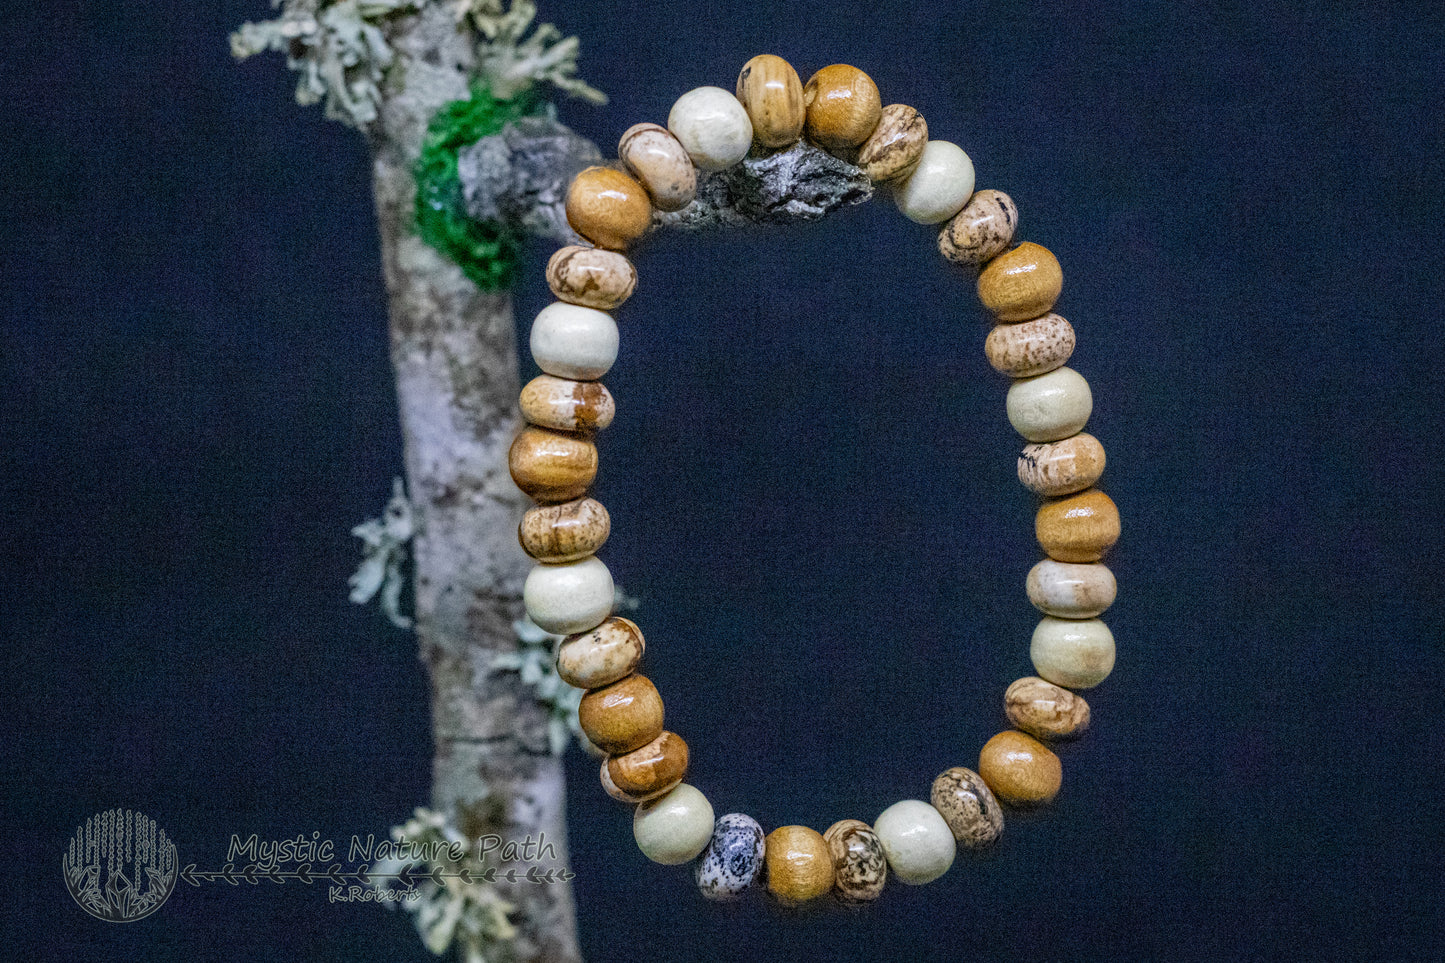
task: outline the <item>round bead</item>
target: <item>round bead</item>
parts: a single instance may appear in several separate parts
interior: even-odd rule
[[[964,767],[953,767],[940,774],[933,783],[930,798],[932,805],[944,819],[958,844],[971,849],[981,849],[993,843],[1003,831],[1004,821],[1002,808],[980,775]]]
[[[802,826],[783,826],[772,831],[767,837],[765,847],[765,860],[768,891],[781,902],[788,905],[797,905],[819,897],[829,892],[834,882],[833,865],[828,845],[820,834],[810,828]]]
[[[562,378],[581,380],[594,380],[603,376],[616,360],[619,344],[618,329],[612,316],[603,311],[558,301],[544,307],[534,320],[530,334],[530,349],[535,362],[543,372]]]
[[[577,381],[544,374],[534,379],[523,388],[520,397],[520,408],[525,419],[531,424],[566,431],[589,431],[607,427],[612,421],[615,414],[615,403],[610,393],[599,381]]]
[[[855,67],[843,64],[836,64],[822,68],[811,77],[804,89],[806,116],[805,127],[808,138],[828,151],[841,151],[859,145],[871,135],[879,123],[882,107],[878,88],[867,74]]]
[[[630,620],[617,616],[612,616],[590,631],[571,635],[559,646],[557,662],[558,675],[569,685],[586,689],[599,687],[618,680],[633,672],[645,650],[645,640],[639,628]]]
[[[584,435],[527,425],[519,432],[509,451],[509,467],[513,480],[520,489],[538,502],[559,502],[573,500],[584,494],[596,475],[598,460],[595,445]]]
[[[582,699],[578,709],[579,723],[586,737],[595,745],[609,754],[628,753],[650,742],[663,732],[664,704],[654,684],[644,676],[635,673],[588,692]]]
[[[685,93],[674,104],[668,116],[668,128],[683,146],[697,168],[706,171],[717,171],[729,168],[743,159],[750,148],[753,136],[752,126],[746,110],[733,94],[714,86],[703,86]]]
[[[993,258],[980,274],[977,285],[979,296],[985,308],[1003,322],[1018,322],[1037,317],[1051,310],[1062,289],[1062,270],[1055,256],[1045,248],[1032,242],[1024,242],[1017,247]]]
[[[1098,619],[1068,620],[1045,616],[1034,631],[1030,649],[1030,657],[1038,676],[1057,685],[1071,689],[1086,689],[1096,687],[1111,673],[1115,662],[1115,641],[1107,625]]]
[[[975,173],[972,161],[960,147],[948,141],[928,141],[915,168],[895,185],[893,197],[900,211],[911,221],[921,224],[937,224],[954,217],[966,204],[973,192],[975,181]]]
[[[708,844],[713,834],[714,814],[710,803],[697,788],[681,782],[665,794],[639,806],[634,814],[634,836],[639,848],[648,859],[664,865],[678,865],[694,859]]]
[[[928,140],[928,128],[925,119],[912,107],[900,104],[883,107],[877,127],[860,147],[857,164],[873,182],[884,182],[910,173],[918,164]]]
[[[959,213],[950,220],[939,235],[938,244],[940,252],[948,261],[971,267],[980,267],[1006,250],[1012,242],[1018,223],[1018,208],[1007,194],[993,189],[978,190]]]
[[[765,847],[765,836],[759,823],[748,815],[732,812],[717,819],[710,840],[696,869],[695,878],[700,891],[705,898],[716,901],[734,900],[755,882],[763,866]]]
[[[637,279],[635,268],[625,256],[617,252],[577,245],[569,245],[559,249],[550,257],[546,270],[546,278],[551,291],[560,301],[608,312],[621,305],[633,294]]]
[[[1116,600],[1117,582],[1111,571],[1101,563],[1084,564],[1063,562],[1047,559],[1036,564],[1030,571],[1026,580],[1026,592],[1032,604],[1045,614],[1061,618],[1078,619],[1092,618],[1101,614]]]
[[[686,772],[688,761],[688,749],[684,740],[674,733],[665,731],[649,742],[629,753],[610,757],[606,762],[613,784],[622,792],[636,795],[649,793],[681,779]]]
[[[754,139],[765,148],[780,148],[790,146],[799,140],[805,122],[805,109],[802,84],[796,71],[787,61],[774,55],[765,54],[754,57],[745,64],[737,78],[736,95],[750,118]]]
[[[887,859],[878,836],[869,825],[857,819],[845,819],[835,823],[822,835],[829,848],[835,877],[834,892],[839,900],[846,903],[860,903],[872,901],[881,895],[887,879]]]
[[[557,504],[537,506],[527,511],[519,525],[519,542],[528,555],[540,562],[555,563],[575,561],[594,554],[606,541],[610,533],[610,517],[604,506],[593,499],[585,497]]]
[[[1105,451],[1100,442],[1090,434],[1081,432],[1070,437],[1051,443],[1033,444],[1025,447],[1018,461],[1018,477],[1022,484],[1037,494],[1048,497],[1070,494],[1087,488],[1094,484],[1103,473],[1106,463]]]
[[[1089,490],[1045,503],[1037,513],[1035,526],[1037,539],[1048,555],[1057,561],[1075,563],[1097,562],[1117,541],[1122,530],[1117,507],[1109,497],[1097,488]]]
[[[1032,737],[1017,731],[1005,731],[991,738],[981,750],[978,771],[990,789],[1000,801],[1011,805],[1028,806],[1047,803],[1057,795],[1063,781],[1060,759],[1044,745]]]
[[[612,576],[606,566],[595,556],[583,560],[553,565],[543,564],[535,566],[525,579],[523,590],[523,598],[527,614],[537,626],[548,632],[560,635],[585,632],[596,627],[609,615],[614,604],[614,588]]]
[[[1007,688],[1005,695],[1005,712],[1010,722],[1019,729],[1041,739],[1063,739],[1077,736],[1087,729],[1090,721],[1090,711],[1087,703],[1081,696],[1043,679],[1031,676],[1018,679]]]
[[[604,760],[601,765],[600,772],[600,780],[605,792],[612,798],[618,801],[632,804],[636,804],[655,799],[669,792],[681,783],[681,777],[669,783],[647,792],[631,793],[619,789],[613,781],[608,765],[611,760]]]
[[[909,885],[920,885],[941,877],[952,866],[956,853],[956,841],[945,819],[933,806],[919,800],[903,800],[887,808],[874,822],[874,829],[882,844],[890,869],[899,880]]]
[[[640,123],[628,129],[619,141],[618,151],[619,161],[644,185],[656,210],[670,212],[680,210],[693,201],[697,187],[696,170],[683,144],[665,128],[651,123]]]
[[[643,235],[651,226],[652,206],[647,193],[641,184],[624,172],[608,167],[593,166],[585,169],[574,178],[567,193],[565,211],[569,223],[578,233],[600,247],[621,249]]]
[[[1039,443],[1061,440],[1077,433],[1085,426],[1092,411],[1092,395],[1087,381],[1070,367],[1060,367],[1050,372],[1014,382],[1008,392],[1006,404],[1008,419],[1017,432],[1028,441]]]
[[[985,352],[992,367],[1001,373],[1016,378],[1028,377],[1048,372],[1065,364],[1072,354],[1076,343],[1075,332],[1067,320],[1053,312],[1032,320],[1016,324],[1002,324],[995,326],[986,339]]]

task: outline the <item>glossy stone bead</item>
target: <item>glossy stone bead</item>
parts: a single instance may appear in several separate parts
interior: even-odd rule
[[[1030,650],[1030,657],[1038,676],[1049,682],[1070,689],[1088,689],[1096,686],[1106,679],[1114,667],[1116,651],[1114,639],[1106,624],[1097,619],[1068,620],[1045,616],[1033,632]]]
[[[1002,322],[1019,322],[1040,316],[1052,309],[1062,289],[1062,270],[1055,256],[1045,248],[1032,242],[1024,242],[1012,250],[998,255],[991,260],[980,274],[977,285],[979,297],[986,309]]]
[[[714,86],[703,86],[685,93],[675,102],[669,113],[667,127],[683,146],[696,167],[705,171],[724,170],[740,162],[747,154],[753,139],[752,125],[746,110],[733,94]]]
[[[610,754],[624,754],[641,747],[659,736],[663,730],[664,706],[659,693],[654,684],[645,676],[635,673],[614,682],[589,691],[581,700],[578,710],[579,722],[584,734],[597,747]]]
[[[806,112],[805,129],[809,140],[831,152],[843,151],[861,144],[872,134],[880,121],[882,109],[881,100],[877,87],[867,74],[855,67],[843,64],[836,64],[822,68],[811,77],[804,88],[804,100]]]
[[[1015,381],[1009,389],[1006,402],[1007,415],[1011,424],[1026,440],[1037,443],[1061,440],[1082,431],[1092,412],[1092,395],[1087,381],[1071,368],[1061,367],[1044,374]]]
[[[856,163],[873,182],[880,183],[911,173],[918,164],[928,140],[928,129],[926,121],[918,111],[908,105],[894,104],[882,108],[880,119],[872,134],[861,145]]]
[[[616,360],[619,346],[619,333],[614,319],[604,311],[558,301],[542,309],[534,320],[530,333],[530,350],[534,360],[543,372],[562,378],[578,380],[596,380],[606,374]]]
[[[1004,825],[1003,812],[998,802],[980,775],[964,767],[953,767],[940,774],[932,784],[930,799],[932,805],[944,819],[957,843],[969,849],[981,849],[990,845],[1001,835]]]
[[[751,121],[755,141],[766,148],[780,148],[789,146],[799,141],[805,121],[805,109],[802,83],[795,69],[785,60],[774,55],[764,54],[752,58],[744,65],[737,79],[736,96],[745,109]]]
[[[518,529],[519,542],[528,555],[540,562],[555,563],[575,561],[594,554],[606,541],[610,532],[610,517],[603,504],[586,497],[556,504],[536,506],[525,513]]]
[[[983,189],[975,192],[963,209],[949,221],[939,235],[938,244],[940,252],[948,261],[971,267],[980,267],[1006,250],[1013,240],[1018,224],[1018,210],[1011,198],[1004,192],[992,189]]]
[[[671,782],[647,792],[633,793],[626,792],[618,788],[613,781],[608,764],[611,760],[604,760],[601,765],[600,772],[600,780],[605,792],[613,799],[633,805],[655,799],[666,794],[681,783],[681,777]]]
[[[716,901],[724,901],[737,898],[757,880],[763,867],[765,848],[765,836],[759,823],[751,817],[740,813],[729,813],[717,819],[709,842],[695,871],[695,878],[700,891],[705,898]]]
[[[639,748],[625,754],[610,757],[607,762],[608,771],[615,786],[622,792],[632,794],[646,794],[681,779],[686,772],[688,761],[688,749],[684,740],[673,732],[663,731],[660,735]]]
[[[568,245],[554,252],[547,265],[546,278],[551,291],[560,301],[604,311],[613,310],[625,302],[635,290],[637,276],[633,264],[623,254],[598,248]]]
[[[577,688],[589,689],[606,685],[633,673],[645,650],[645,641],[642,633],[636,624],[626,618],[612,616],[590,631],[574,634],[565,639],[558,649],[557,670],[563,681]]]
[[[930,804],[917,800],[903,800],[892,805],[877,817],[873,825],[882,845],[891,871],[902,882],[912,885],[926,884],[943,875],[952,866],[956,853],[956,841],[943,816]]]
[[[1045,503],[1037,513],[1035,526],[1037,540],[1051,558],[1063,562],[1078,563],[1097,562],[1117,541],[1122,530],[1117,507],[1104,492],[1095,488]]]
[[[1023,450],[1018,461],[1017,472],[1022,484],[1037,494],[1048,497],[1055,497],[1080,491],[1093,485],[1103,473],[1106,465],[1105,451],[1101,443],[1091,434],[1080,432],[1072,436],[1055,442],[1028,445]]]
[[[619,141],[618,154],[621,164],[644,185],[656,210],[671,212],[683,209],[695,199],[697,184],[696,170],[685,146],[664,127],[650,123],[639,123],[628,129]]]
[[[937,224],[948,220],[958,214],[972,195],[975,182],[975,173],[972,161],[962,149],[951,142],[934,140],[926,144],[919,160],[912,170],[895,184],[893,194],[895,204],[908,220],[921,224]]]
[[[1088,727],[1090,720],[1090,709],[1083,697],[1041,678],[1030,676],[1016,680],[1005,692],[1005,712],[1008,719],[1015,727],[1042,740],[1071,738],[1082,734]]]
[[[549,503],[573,500],[583,495],[596,476],[598,461],[595,445],[584,435],[528,425],[519,432],[509,451],[509,468],[515,485],[538,502]]]
[[[1055,798],[1061,788],[1062,772],[1060,759],[1043,744],[1029,735],[1011,730],[1000,733],[989,740],[981,750],[978,771],[990,789],[1001,802],[1017,806],[1032,806],[1046,803]]]
[[[583,169],[571,182],[565,202],[565,211],[569,223],[576,232],[602,248],[623,249],[647,232],[651,225],[652,205],[645,188],[628,174],[614,168],[596,166]]]
[[[1101,563],[1068,563],[1045,558],[1031,569],[1026,580],[1026,592],[1032,604],[1044,614],[1067,619],[1093,618],[1101,614],[1114,602],[1117,590],[1117,582],[1111,571]]]
[[[639,848],[648,859],[664,865],[678,865],[692,860],[707,846],[713,834],[714,814],[711,804],[699,790],[689,784],[680,783],[663,795],[640,805],[634,813],[634,836]]]
[[[765,846],[765,860],[768,891],[784,905],[797,905],[824,895],[832,889],[834,881],[833,864],[828,845],[819,833],[806,826],[780,826],[767,836]]]
[[[542,630],[559,635],[586,632],[600,625],[610,614],[615,601],[615,591],[612,577],[606,566],[594,556],[579,561],[557,564],[539,564],[530,571],[523,585],[523,601],[528,615]]]
[[[1076,342],[1075,332],[1067,320],[1052,312],[1030,321],[1014,324],[1002,324],[995,326],[985,340],[985,353],[992,367],[997,371],[1015,378],[1023,378],[1045,373],[1064,365],[1072,355]]]
[[[887,877],[887,862],[881,841],[869,825],[857,819],[845,819],[834,823],[823,835],[829,849],[834,871],[834,893],[839,900],[846,903],[863,903],[877,899],[883,891]]]
[[[532,425],[566,431],[589,431],[608,427],[615,415],[615,402],[609,391],[600,382],[571,380],[543,374],[525,385],[519,398],[522,415]]]

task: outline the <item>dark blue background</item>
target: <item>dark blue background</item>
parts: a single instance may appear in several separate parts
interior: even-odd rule
[[[633,4],[601,0],[541,11],[584,40],[583,75],[614,98],[605,110],[564,103],[561,118],[604,145],[700,83],[728,87],[748,56],[771,50],[809,72],[835,60],[857,64],[975,158],[980,185],[1006,189],[1022,208],[1023,235],[1056,251],[1068,278],[1059,308],[1080,332],[1074,365],[1089,378],[1126,534],[1116,552],[1118,670],[1094,695],[1096,730],[1065,753],[1065,792],[1044,815],[1013,819],[999,849],[922,889],[897,887],[862,915],[703,905],[683,871],[648,865],[580,752],[570,754],[572,848],[583,943],[589,959],[1432,960],[1441,957],[1441,414],[1441,202],[1445,20],[1437,4],[953,3]],[[270,13],[262,2],[123,4],[65,1],[0,9],[3,215],[0,617],[10,694],[3,754],[10,893],[1,901],[8,955],[18,959],[429,960],[402,913],[326,903],[318,888],[183,888],[151,919],[118,927],[90,919],[64,893],[58,865],[69,834],[94,811],[126,805],[153,815],[202,868],[222,862],[230,834],[379,834],[429,796],[427,685],[411,637],[344,599],[358,550],[347,529],[379,510],[401,465],[366,149],[360,136],[295,105],[280,58],[233,65],[226,32]],[[1012,479],[1015,449],[969,280],[935,257],[932,237],[881,202],[814,226],[713,239],[655,238],[639,253],[640,293],[618,314],[624,341],[598,491],[617,523],[605,557],[622,585],[641,598],[650,667],[716,809],[820,827],[916,796],[999,728],[1001,688],[1027,668],[1032,499]],[[517,295],[521,331],[547,299],[537,249]]]

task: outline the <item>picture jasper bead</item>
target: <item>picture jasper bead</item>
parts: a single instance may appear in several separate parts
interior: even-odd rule
[[[989,788],[1001,802],[1024,807],[1047,803],[1057,796],[1062,783],[1062,768],[1059,758],[1043,744],[1029,735],[1015,731],[1005,731],[991,738],[981,750],[978,771]]]
[[[1007,392],[1006,407],[1008,419],[1017,432],[1028,441],[1039,443],[1062,440],[1076,434],[1084,428],[1092,412],[1092,393],[1087,381],[1070,367],[1061,367],[1047,373],[1015,381]]]
[[[565,639],[558,649],[557,670],[563,681],[577,688],[589,689],[606,685],[633,673],[645,650],[645,640],[638,626],[626,618],[612,616],[590,631],[574,634]]]
[[[740,71],[736,86],[736,97],[746,110],[752,125],[754,140],[766,148],[780,148],[789,146],[799,141],[805,121],[805,109],[802,83],[795,69],[785,59],[764,53],[749,60]]]
[[[579,722],[583,732],[592,743],[607,753],[615,755],[627,753],[650,742],[663,732],[664,704],[654,684],[644,676],[634,673],[619,680],[590,691],[583,696],[578,709]]]
[[[938,244],[940,252],[948,261],[971,267],[981,267],[1006,250],[1013,240],[1018,224],[1018,208],[1006,193],[992,189],[976,191],[963,209],[949,221],[939,235]]]
[[[1101,563],[1068,563],[1046,558],[1031,569],[1026,580],[1026,592],[1032,604],[1045,614],[1068,619],[1085,619],[1099,616],[1115,601],[1118,583],[1111,571]]]
[[[720,171],[735,165],[747,155],[753,139],[752,125],[746,110],[732,93],[714,86],[703,86],[685,93],[675,102],[669,113],[667,127],[683,146],[696,168],[706,171]]]
[[[1019,322],[1040,316],[1052,309],[1062,289],[1062,270],[1055,256],[1045,248],[1032,242],[1024,242],[1012,250],[998,255],[987,263],[977,282],[978,294],[985,308],[1002,322]]]
[[[688,862],[702,852],[711,838],[714,824],[714,814],[711,805],[701,792],[689,784],[680,783],[664,794],[639,806],[634,813],[634,836],[639,848],[648,859],[664,865],[677,865]]]
[[[528,425],[518,434],[509,451],[509,466],[512,477],[518,488],[537,501],[547,503],[573,500],[583,495],[596,476],[598,463],[596,446],[585,435]]]
[[[1038,677],[1030,676],[1016,680],[1005,692],[1005,710],[1008,720],[1017,728],[1041,740],[1073,738],[1081,734],[1088,728],[1090,720],[1089,706],[1083,698],[1068,690]]]
[[[1105,451],[1101,443],[1091,434],[1080,432],[1059,441],[1027,445],[1022,451],[1017,466],[1019,480],[1026,487],[1037,494],[1048,497],[1056,497],[1080,491],[1091,486],[1101,477],[1106,465]]]
[[[695,878],[700,891],[705,898],[716,901],[734,900],[755,883],[762,869],[765,850],[765,836],[759,823],[751,817],[740,813],[729,813],[717,819],[709,842],[695,871]]]
[[[534,361],[543,372],[557,377],[578,380],[595,380],[606,374],[616,360],[619,347],[619,332],[611,315],[601,310],[558,301],[547,306],[538,313],[531,327],[529,345]]]
[[[610,614],[615,601],[615,587],[609,570],[598,558],[590,557],[579,561],[557,564],[541,564],[533,567],[524,581],[523,600],[528,617],[543,630],[554,634],[565,635],[589,631],[602,623]]]
[[[1069,689],[1086,689],[1095,687],[1107,678],[1115,664],[1116,648],[1114,639],[1106,624],[1097,619],[1068,620],[1045,616],[1034,631],[1030,649],[1030,657],[1037,675],[1047,681]]]
[[[824,895],[832,889],[834,882],[833,864],[828,845],[817,831],[803,826],[783,826],[774,830],[767,836],[765,844],[765,861],[768,891],[784,905],[798,905]]]
[[[847,903],[864,903],[877,899],[883,891],[887,877],[887,862],[881,841],[869,825],[857,819],[846,819],[834,823],[823,835],[829,849],[834,871],[834,894],[841,901]]]
[[[608,427],[615,415],[615,403],[610,393],[599,381],[577,381],[544,374],[534,379],[523,388],[520,397],[520,407],[524,418],[532,425],[566,431],[590,431]]]
[[[803,94],[806,113],[805,128],[808,138],[829,152],[843,151],[861,144],[872,134],[879,122],[882,110],[881,99],[876,85],[866,73],[851,65],[835,64],[823,68],[815,73],[805,85]]]
[[[622,792],[632,794],[648,793],[681,779],[685,774],[688,763],[688,749],[684,740],[673,732],[664,731],[643,746],[624,754],[612,756],[607,762],[608,771],[614,785]]]
[[[1037,540],[1051,558],[1063,562],[1078,563],[1097,562],[1117,541],[1122,531],[1118,508],[1106,494],[1096,488],[1045,503],[1037,513],[1035,526]]]
[[[857,164],[873,182],[884,182],[911,173],[918,163],[928,140],[928,129],[926,121],[918,111],[908,105],[894,104],[883,108],[876,128],[860,147]]]
[[[646,191],[640,183],[624,172],[609,167],[593,166],[585,169],[574,177],[567,193],[565,211],[569,223],[576,232],[602,248],[622,249],[643,235],[651,226],[652,206]]]
[[[626,792],[618,788],[613,781],[609,768],[609,760],[604,760],[601,765],[600,772],[600,780],[603,787],[608,796],[618,801],[631,804],[637,804],[661,797],[669,792],[682,782],[680,777],[672,782],[647,792],[633,793]]]
[[[546,270],[546,278],[550,289],[560,301],[604,311],[613,310],[625,302],[634,292],[637,276],[634,266],[623,254],[598,248],[569,245],[559,249],[550,257]]]
[[[920,885],[933,881],[947,872],[956,857],[956,841],[946,821],[932,805],[918,800],[903,800],[887,808],[874,822],[874,830],[882,844],[890,869],[895,877],[908,885]]]
[[[980,775],[964,767],[953,767],[940,774],[932,785],[930,799],[932,805],[944,819],[958,844],[970,849],[981,849],[993,843],[1002,833],[1004,825],[1002,808]]]
[[[985,353],[991,365],[996,371],[1016,378],[1029,377],[1051,371],[1065,364],[1072,355],[1076,342],[1075,332],[1067,320],[1052,312],[1029,321],[1016,324],[1001,324],[994,327],[985,341]]]
[[[904,216],[917,224],[937,224],[952,218],[963,208],[973,192],[976,177],[973,163],[965,152],[955,144],[944,141],[928,141],[918,162],[893,188],[893,197],[896,205]]]
[[[683,144],[664,127],[650,123],[640,123],[628,129],[619,141],[618,156],[624,166],[643,185],[657,210],[669,212],[680,210],[690,204],[695,197],[697,185],[696,170]]]
[[[525,513],[519,525],[519,542],[528,555],[540,562],[555,563],[574,561],[593,555],[606,541],[610,533],[610,516],[602,504],[590,498],[584,497],[556,504],[536,506]]]

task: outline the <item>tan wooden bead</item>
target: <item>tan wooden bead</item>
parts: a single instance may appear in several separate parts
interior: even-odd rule
[[[574,561],[594,554],[606,541],[610,533],[610,517],[603,504],[586,497],[556,504],[537,506],[528,510],[519,524],[518,535],[519,542],[528,555],[540,562],[555,563]]]
[[[949,261],[971,267],[980,267],[1006,250],[1013,240],[1018,224],[1018,210],[1011,198],[1004,192],[992,189],[983,189],[975,192],[963,209],[948,222],[939,235],[938,242],[940,253]]]
[[[1019,678],[1007,688],[1005,695],[1005,712],[1008,719],[1015,727],[1039,739],[1063,739],[1076,737],[1086,730],[1090,722],[1090,709],[1083,697],[1036,676]]]
[[[977,282],[978,294],[985,308],[1001,322],[1021,322],[1040,316],[1052,309],[1062,289],[1062,270],[1055,256],[1043,246],[1025,241],[1017,247],[993,258],[982,271]]]
[[[610,757],[607,762],[607,769],[613,783],[619,791],[632,795],[646,794],[679,781],[685,774],[688,763],[688,749],[684,739],[673,733],[665,731],[639,748],[625,754]]]
[[[881,117],[882,105],[877,87],[866,73],[851,65],[835,64],[823,68],[815,73],[804,87],[804,101],[806,108],[805,130],[809,139],[830,152],[847,150],[861,144],[873,133]]]
[[[797,905],[827,894],[832,889],[834,882],[833,862],[828,845],[821,834],[805,826],[783,826],[771,831],[765,842],[765,859],[768,891],[785,905]]]
[[[1018,461],[1017,471],[1020,482],[1031,491],[1046,497],[1055,497],[1074,493],[1090,487],[1100,478],[1106,466],[1106,455],[1102,444],[1091,434],[1081,432],[1060,441],[1028,445],[1023,450]]]
[[[617,252],[577,245],[568,245],[555,252],[549,260],[546,271],[548,285],[558,300],[608,312],[621,305],[633,294],[637,279],[635,268],[625,256]]]
[[[621,802],[636,804],[648,801],[663,796],[677,786],[682,780],[681,776],[672,782],[646,792],[631,793],[621,790],[613,781],[609,767],[612,759],[608,759],[601,762],[600,775],[600,781],[606,793],[612,798]]]
[[[683,144],[667,128],[651,123],[639,123],[628,129],[619,141],[618,156],[622,164],[643,185],[657,210],[671,212],[683,209],[695,199],[697,185],[696,170]]]
[[[990,789],[1000,801],[1017,806],[1039,805],[1051,801],[1061,789],[1062,771],[1059,757],[1033,737],[1017,731],[1005,731],[991,738],[981,750],[978,771]]]
[[[940,774],[931,786],[930,802],[943,817],[958,844],[970,849],[986,848],[1001,835],[1004,827],[1003,813],[997,801],[980,775],[964,767],[953,767]]]
[[[509,467],[513,480],[522,491],[540,503],[553,503],[573,500],[582,496],[597,475],[598,457],[595,445],[584,435],[527,425],[518,434],[509,451]]]
[[[645,651],[645,640],[638,626],[629,620],[618,616],[611,616],[600,625],[589,631],[568,636],[558,648],[557,671],[564,682],[574,687],[588,689],[603,686],[622,678],[633,672]]]
[[[910,106],[896,104],[883,107],[877,127],[860,147],[857,164],[873,182],[884,182],[909,174],[918,163],[928,139],[928,125],[920,113]]]
[[[823,837],[828,846],[834,873],[834,891],[837,898],[844,903],[861,903],[874,900],[882,893],[887,879],[888,866],[881,840],[868,824],[856,819],[846,819],[836,822],[825,831]]]
[[[654,684],[644,676],[635,673],[588,692],[581,700],[578,710],[579,722],[584,733],[591,742],[609,754],[618,755],[630,752],[650,742],[662,733],[664,711],[663,702]]]
[[[1016,324],[999,324],[992,329],[985,342],[985,353],[991,365],[996,371],[1014,378],[1029,377],[1051,371],[1065,364],[1072,355],[1076,342],[1075,332],[1067,320],[1057,314],[1050,312],[1032,320]]]
[[[543,374],[524,386],[519,401],[523,417],[532,425],[566,431],[590,431],[608,427],[615,416],[615,402],[609,391],[600,382],[571,380]]]
[[[1051,558],[1064,562],[1097,562],[1119,538],[1121,531],[1120,519],[1117,507],[1107,495],[1098,489],[1089,489],[1080,493],[1045,503],[1036,514],[1036,538]]]
[[[613,168],[594,166],[585,169],[574,178],[569,188],[565,203],[566,216],[573,229],[599,247],[623,250],[651,227],[652,206],[645,188],[629,175]]]
[[[766,148],[782,148],[796,143],[801,136],[806,116],[802,83],[795,69],[784,59],[769,53],[751,58],[741,70],[736,83],[736,96],[747,112],[752,123],[754,140]]]

